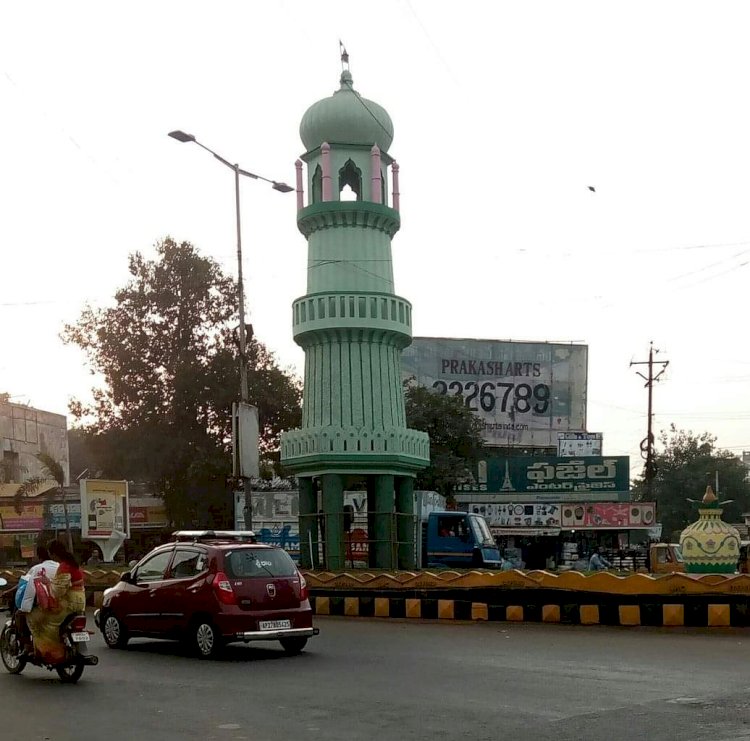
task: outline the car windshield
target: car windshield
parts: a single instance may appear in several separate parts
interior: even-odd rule
[[[472,516],[470,517],[475,534],[475,536],[480,543],[485,546],[494,546],[496,545],[493,537],[485,519],[482,517]]]
[[[677,562],[683,562],[683,558],[680,545],[676,545],[675,544],[674,549],[675,558]]]
[[[295,575],[297,570],[293,561],[286,551],[273,549],[245,548],[227,552],[224,557],[224,570],[229,578],[249,578],[261,576],[286,577]]]

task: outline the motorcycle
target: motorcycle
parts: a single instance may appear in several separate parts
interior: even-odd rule
[[[79,613],[72,613],[66,617],[59,629],[60,639],[65,648],[65,655],[63,661],[56,663],[49,663],[42,660],[35,654],[33,647],[33,638],[22,627],[15,604],[15,589],[4,594],[8,601],[8,606],[4,609],[10,614],[0,632],[0,658],[6,670],[12,674],[20,674],[25,668],[29,664],[56,671],[61,680],[66,683],[76,683],[82,675],[85,667],[98,665],[98,658],[88,653],[88,643],[91,635],[86,629],[86,615]],[[6,580],[0,578],[0,587],[7,584]]]

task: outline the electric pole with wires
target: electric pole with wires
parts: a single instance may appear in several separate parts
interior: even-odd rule
[[[640,365],[648,365],[648,377],[639,371],[635,372],[646,381],[645,386],[648,390],[648,407],[647,436],[640,443],[641,456],[645,459],[644,472],[645,489],[647,501],[652,499],[652,483],[657,471],[657,467],[654,458],[655,454],[654,445],[655,439],[652,431],[653,409],[653,385],[662,375],[669,364],[669,360],[661,361],[654,361],[654,355],[659,353],[659,349],[655,350],[651,341],[648,361],[631,361],[629,366]],[[654,376],[654,365],[662,367]]]

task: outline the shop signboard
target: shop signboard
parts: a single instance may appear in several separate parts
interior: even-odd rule
[[[563,528],[577,529],[629,529],[640,528],[649,529],[655,525],[655,503],[651,502],[626,503],[612,502],[594,502],[591,503],[563,504],[561,523]]]
[[[150,505],[148,506],[131,506],[129,512],[129,520],[131,528],[135,529],[154,528],[163,528],[169,525],[166,509],[165,505]]]
[[[489,446],[505,445],[556,447],[558,431],[584,430],[586,426],[586,405],[588,350],[587,345],[537,342],[417,337],[402,353],[402,373],[405,380],[409,379],[442,395],[454,395],[462,397],[467,407],[480,417],[483,423],[485,444]]]
[[[466,491],[513,495],[518,494],[542,494],[559,496],[564,501],[566,494],[586,492],[613,493],[629,491],[629,456],[619,456],[575,458],[563,458],[555,456],[510,456],[488,458],[478,463],[476,480],[462,484],[457,488],[458,492]]]
[[[581,432],[559,432],[557,442],[559,457],[577,457],[598,456],[602,455],[603,436],[602,433]]]
[[[86,539],[106,539],[111,537],[114,532],[124,533],[128,538],[130,534],[128,491],[127,481],[116,481],[92,479],[81,479],[80,484],[81,491],[82,525],[81,538]]]
[[[22,503],[18,512],[13,504],[6,504],[0,505],[0,530],[8,531],[41,530],[44,525],[44,505],[35,503]]]
[[[66,528],[64,507],[62,503],[55,503],[50,505],[47,518],[47,528],[55,530],[61,530]],[[68,502],[67,506],[68,522],[71,529],[81,529],[81,506],[80,502]]]

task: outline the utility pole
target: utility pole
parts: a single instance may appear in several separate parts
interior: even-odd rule
[[[648,365],[648,377],[639,371],[635,372],[646,381],[645,386],[648,390],[648,406],[647,437],[640,444],[641,455],[645,459],[644,472],[647,499],[652,499],[652,483],[655,476],[657,467],[654,461],[654,436],[652,430],[653,412],[652,408],[653,386],[665,371],[670,361],[654,361],[654,355],[658,354],[659,350],[654,350],[652,341],[650,344],[649,357],[647,361],[631,361],[629,366],[640,365]],[[654,376],[654,365],[662,367]]]

